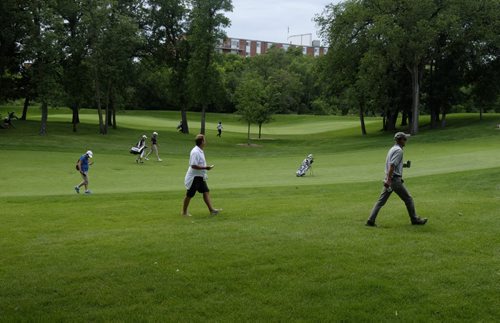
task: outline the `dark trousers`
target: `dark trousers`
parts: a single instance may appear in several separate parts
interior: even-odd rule
[[[384,186],[379,198],[375,204],[371,212],[370,216],[368,220],[374,222],[381,208],[384,206],[391,195],[393,191],[398,195],[405,204],[410,218],[412,221],[418,218],[416,213],[413,199],[408,191],[404,185],[401,177],[394,177],[391,184],[392,191],[388,191]]]

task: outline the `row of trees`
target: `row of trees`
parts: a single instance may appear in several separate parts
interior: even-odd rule
[[[106,134],[109,126],[116,127],[116,108],[137,104],[147,107],[166,103],[180,108],[185,131],[188,131],[185,111],[191,106],[201,105],[204,111],[214,101],[212,88],[214,71],[214,49],[219,40],[223,38],[223,29],[230,24],[224,13],[233,9],[230,0],[5,0],[0,3],[1,36],[0,41],[0,100],[25,98],[25,106],[21,119],[25,119],[30,102],[35,99],[41,104],[42,118],[40,133],[45,135],[49,105],[65,105],[73,110],[73,128],[75,132],[79,121],[79,109],[83,107],[97,108],[100,133]],[[204,132],[204,117],[200,131]]]
[[[272,48],[265,54],[251,58],[218,54],[215,49],[224,36],[223,30],[230,24],[225,13],[233,9],[230,0],[6,0],[0,2],[0,100],[24,98],[25,106],[22,118],[26,118],[30,102],[40,102],[42,109],[41,134],[45,133],[49,105],[65,105],[73,111],[73,130],[77,129],[80,107],[95,108],[99,116],[99,131],[105,135],[110,127],[116,127],[116,110],[120,108],[169,109],[180,110],[184,131],[189,132],[186,110],[202,111],[201,132],[205,131],[205,112],[238,112],[249,125],[256,124],[261,128],[276,113],[359,114],[362,134],[366,134],[363,118],[367,115],[382,115],[384,130],[395,130],[399,118],[403,126],[409,124],[412,133],[418,133],[418,120],[421,113],[430,113],[433,127],[444,126],[447,113],[460,110],[482,112],[489,109],[500,109],[499,95],[500,91],[500,0],[350,0],[328,6],[315,18],[324,39],[330,47],[327,55],[317,58],[302,55],[300,48]]]
[[[374,109],[383,110],[385,130],[394,130],[399,113],[402,113],[403,125],[409,121],[412,134],[418,133],[419,116],[422,111],[431,114],[431,127],[444,126],[446,115],[454,105],[464,104],[468,101],[482,113],[484,109],[498,103],[500,86],[500,0],[494,0],[348,0],[336,5],[329,5],[322,15],[315,18],[321,29],[322,36],[331,44],[329,58],[324,61],[324,75],[329,93],[358,107],[363,134],[367,134],[362,120],[366,112]]]

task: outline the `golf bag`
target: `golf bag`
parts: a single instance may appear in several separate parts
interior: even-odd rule
[[[313,155],[311,154],[309,154],[303,161],[296,172],[296,176],[299,177],[305,176],[307,171],[310,170],[312,171],[312,165],[314,161]]]
[[[142,140],[138,142],[136,146],[131,147],[130,152],[132,154],[137,155],[142,154],[142,153],[146,147],[145,142],[146,141]]]

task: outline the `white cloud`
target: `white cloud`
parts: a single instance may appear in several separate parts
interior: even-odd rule
[[[233,24],[225,31],[229,37],[251,39],[276,42],[287,42],[288,28],[290,28],[290,35],[311,33],[313,39],[319,39],[317,32],[317,28],[313,20],[315,15],[322,13],[326,5],[333,2],[339,2],[339,0],[267,0],[233,0],[233,12],[227,14]]]

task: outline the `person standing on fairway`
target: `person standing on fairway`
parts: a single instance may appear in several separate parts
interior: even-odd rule
[[[191,216],[188,212],[188,208],[191,198],[198,192],[203,194],[203,198],[208,208],[211,215],[215,215],[219,214],[220,210],[216,209],[212,206],[208,187],[206,182],[207,178],[207,171],[211,170],[214,166],[214,165],[207,166],[203,149],[206,145],[205,136],[201,134],[198,134],[195,139],[196,146],[191,150],[190,155],[189,166],[185,178],[185,184],[187,191],[184,199],[182,215],[185,216]]]
[[[221,137],[223,127],[221,122],[220,120],[217,126],[217,130],[218,132],[217,136],[220,137]]]
[[[160,162],[163,160],[159,157],[158,146],[157,142],[158,140],[158,134],[157,132],[153,132],[151,139],[151,147],[148,153],[147,154],[146,153],[145,160],[149,160],[149,155],[154,151],[157,157],[157,161]]]
[[[76,193],[80,193],[80,187],[85,186],[85,194],[91,194],[91,192],[88,188],[89,182],[88,177],[89,165],[93,165],[88,160],[93,158],[93,154],[92,151],[88,150],[85,154],[81,156],[77,162],[76,167],[76,168],[80,173],[82,177],[83,181],[78,185],[74,187]]]
[[[413,199],[407,190],[402,179],[403,167],[407,168],[410,167],[410,160],[406,163],[403,162],[403,149],[409,136],[411,135],[401,132],[397,132],[394,137],[395,144],[389,151],[386,158],[385,171],[386,176],[383,185],[383,189],[378,200],[374,206],[366,223],[367,226],[376,226],[375,221],[379,211],[386,203],[393,191],[404,201],[412,224],[415,225],[423,225],[427,222],[427,218],[419,218],[416,213]]]

